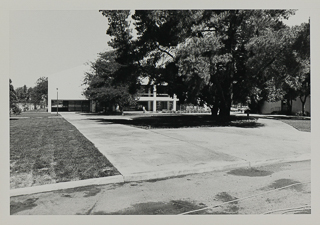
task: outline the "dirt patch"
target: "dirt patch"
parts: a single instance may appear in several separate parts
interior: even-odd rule
[[[96,195],[101,192],[101,189],[96,187],[92,188],[90,190],[86,191],[84,197],[91,197]]]
[[[68,193],[66,194],[77,192],[84,192],[92,190],[90,189],[94,189],[97,188],[93,185],[89,186],[86,186],[73,188],[65,189],[54,191],[54,193],[61,193],[63,194]]]
[[[250,167],[251,168],[241,168],[232,170],[227,173],[229,174],[239,176],[246,176],[253,177],[268,176],[272,174],[273,172],[270,171],[260,170]]]
[[[108,213],[101,211],[93,213],[95,215],[176,215],[185,212],[202,208],[206,207],[203,203],[200,205],[196,204],[192,202],[181,200],[172,200],[174,201],[166,202],[154,202],[142,203],[136,204],[129,208],[120,211],[109,213]]]
[[[232,201],[238,199],[232,196],[226,192],[220,192],[222,193],[218,193],[215,197],[215,201],[216,200],[224,202],[227,202]],[[236,200],[234,203],[238,203]]]
[[[163,178],[151,179],[143,181],[143,182],[154,183],[160,181],[168,180],[173,178],[177,179],[179,178],[183,178],[187,176],[188,175],[180,175],[178,176],[165,177]]]
[[[262,188],[262,190],[275,189],[286,187],[286,186],[294,184],[297,184],[297,185],[291,186],[287,188],[290,189],[301,192],[302,190],[303,192],[303,188],[302,184],[298,184],[296,183],[300,183],[301,182],[290,179],[280,179],[273,182],[273,183],[268,186],[264,188]]]
[[[219,208],[213,208],[207,211],[206,214],[224,215],[225,214],[238,214],[240,208],[238,205],[238,201],[235,201],[237,198],[230,195],[229,193],[225,192],[220,192],[222,193],[218,193],[215,197],[215,201],[216,200],[224,202],[229,202],[231,203],[224,205],[219,207],[220,210],[219,211],[215,210]],[[229,201],[233,201],[234,202],[231,202]]]
[[[68,194],[62,194],[61,196],[63,197],[72,198],[72,196]]]
[[[88,197],[93,196],[100,192],[102,188],[105,190],[113,190],[124,185],[121,183],[119,184],[101,185],[93,185],[80,187],[65,189],[53,191],[53,193],[57,193],[63,195],[75,193],[80,192],[84,192],[85,194],[84,198],[85,197]],[[68,197],[70,196],[65,196]]]
[[[31,209],[37,206],[38,205],[34,203],[39,199],[37,198],[31,198],[24,201],[19,202],[11,201],[10,206],[10,214],[12,215],[18,212],[26,210]]]

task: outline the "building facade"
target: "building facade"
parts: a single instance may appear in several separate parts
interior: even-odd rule
[[[85,88],[83,84],[84,76],[85,72],[89,70],[88,66],[83,65],[48,76],[48,112],[60,112],[64,111],[73,112],[90,112],[105,111],[108,106],[105,104],[99,104],[94,101],[86,99],[84,95],[82,94]],[[137,99],[140,108],[149,111],[154,112],[164,110],[171,110],[175,111],[177,108],[177,103],[179,100],[175,95],[171,97],[167,93],[167,84],[159,85],[148,85],[146,80],[142,80],[142,85],[144,92]]]
[[[177,103],[179,100],[175,94],[171,97],[167,92],[167,86],[165,85],[158,86],[156,85],[143,85],[142,88],[143,86],[144,93],[140,94],[140,95],[137,100],[139,105],[143,106],[146,111],[150,111],[154,112],[164,110],[169,110],[176,111],[177,109]]]

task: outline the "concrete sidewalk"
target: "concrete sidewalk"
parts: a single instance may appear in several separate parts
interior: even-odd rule
[[[125,181],[134,181],[161,178],[194,173],[198,173],[247,166],[254,166],[278,162],[295,161],[311,159],[311,149],[310,145],[311,137],[311,133],[301,132],[286,124],[280,121],[267,119],[258,119],[264,126],[256,128],[222,127],[189,128],[171,129],[143,129],[125,125],[108,122],[102,122],[98,119],[123,119],[130,118],[123,116],[97,116],[72,113],[60,113],[64,118],[72,124],[99,149],[118,170],[122,175]]]

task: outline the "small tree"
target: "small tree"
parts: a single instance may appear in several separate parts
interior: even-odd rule
[[[28,89],[26,85],[22,86],[24,87],[19,87],[15,89],[16,94],[19,102],[23,102],[25,103],[29,100]]]
[[[130,91],[133,87],[128,85],[122,77],[122,65],[116,62],[114,52],[108,52],[100,53],[98,58],[95,62],[91,62],[91,67],[92,71],[85,74],[84,84],[87,85],[83,94],[90,100],[94,100],[101,103],[107,103],[113,106],[119,106],[121,112],[124,108],[124,107],[136,105],[137,101],[136,100],[137,95]]]
[[[31,89],[29,88],[31,99],[31,101],[35,106],[40,104],[43,105],[47,106],[48,98],[48,78],[46,77],[41,77],[36,81],[36,85],[35,87]]]
[[[11,116],[11,113],[18,114],[22,113],[21,112],[21,110],[16,106],[16,102],[17,98],[16,93],[12,84],[12,80],[10,78],[9,81],[9,94],[10,99],[9,100],[10,110],[9,112]]]
[[[17,100],[19,103],[23,103],[26,110],[26,104],[30,102],[30,99],[31,93],[25,84],[23,87],[19,87],[15,89],[15,91],[17,96]]]

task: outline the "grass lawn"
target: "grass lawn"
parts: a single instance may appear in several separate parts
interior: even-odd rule
[[[25,187],[62,182],[68,181],[102,177],[115,175],[119,173],[113,166],[99,151],[92,143],[88,140],[71,124],[61,117],[54,114],[46,113],[23,113],[18,116],[12,116],[10,119],[10,189]]]
[[[288,119],[286,120],[282,119],[281,121],[289,125],[290,125],[300,131],[309,132],[311,132],[311,120]]]

